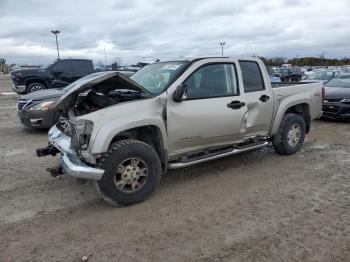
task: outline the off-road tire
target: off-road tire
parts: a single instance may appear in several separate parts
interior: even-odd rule
[[[31,93],[37,91],[46,89],[46,88],[43,84],[35,82],[33,83],[32,83],[28,85],[26,91],[27,89],[27,93]],[[36,87],[41,88],[37,90],[34,90],[35,88]]]
[[[288,113],[283,116],[279,129],[278,133],[277,134],[273,136],[272,143],[276,152],[279,154],[284,155],[291,155],[296,153],[300,149],[304,142],[306,131],[306,126],[305,121],[300,115],[292,113]],[[301,130],[299,142],[294,146],[291,146],[288,142],[288,133],[294,124],[295,124],[299,125]]]
[[[111,145],[106,153],[100,158],[98,160],[97,166],[105,171],[105,172],[101,180],[94,182],[97,190],[105,201],[112,206],[126,206],[135,204],[143,201],[154,191],[160,180],[162,172],[160,159],[153,147],[141,141],[130,139],[126,139],[115,142]],[[148,168],[148,174],[146,182],[138,191],[134,192],[126,193],[118,189],[114,182],[114,178],[116,174],[118,165],[126,159],[136,157],[144,161]]]

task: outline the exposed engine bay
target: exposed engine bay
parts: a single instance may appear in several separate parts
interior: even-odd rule
[[[145,95],[141,92],[129,90],[115,90],[105,93],[100,92],[94,89],[92,89],[86,93],[79,95],[76,103],[74,107],[74,115],[79,116],[87,114],[101,109],[107,107],[120,103],[145,98]]]
[[[105,80],[96,84],[92,84],[89,88],[85,89],[80,93],[76,94],[76,98],[71,101],[70,108],[73,109],[73,114],[76,116],[80,116],[120,103],[140,99],[144,99],[150,96],[142,92],[134,89],[130,89],[129,85],[124,82],[121,82],[119,77],[113,77]]]

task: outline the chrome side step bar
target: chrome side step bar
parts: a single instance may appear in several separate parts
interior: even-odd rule
[[[231,151],[207,157],[208,158],[203,158],[188,162],[180,162],[170,163],[169,165],[169,169],[175,169],[182,168],[201,163],[221,158],[248,151],[261,148],[266,146],[270,143],[267,141],[261,143],[252,145],[253,146],[247,146],[243,148],[239,149],[239,148],[232,149]]]

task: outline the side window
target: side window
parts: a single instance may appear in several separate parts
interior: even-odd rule
[[[185,82],[187,85],[187,99],[198,99],[220,97],[238,95],[238,87],[235,68],[233,64],[211,64],[203,67],[199,69],[190,76]]]
[[[91,66],[89,61],[82,61],[76,60],[78,61],[72,61],[73,66],[73,70],[75,74],[82,75],[86,75],[92,73],[91,70]]]
[[[56,72],[62,73],[65,72],[72,72],[72,66],[70,61],[58,61],[51,67],[51,71]]]
[[[241,68],[244,87],[245,92],[252,92],[261,91],[265,89],[263,78],[259,66],[256,62],[248,61],[240,61],[239,63]]]

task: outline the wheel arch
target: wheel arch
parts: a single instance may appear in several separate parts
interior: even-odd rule
[[[301,101],[297,103],[292,103],[286,106],[284,106],[284,110],[278,111],[275,118],[271,132],[271,136],[277,133],[282,120],[284,115],[290,113],[294,113],[299,115],[304,119],[306,126],[306,133],[309,133],[310,129],[311,118],[310,115],[310,106],[308,102],[306,101]]]
[[[101,153],[106,152],[111,144],[117,141],[125,139],[133,139],[141,141],[153,147],[158,154],[162,164],[164,170],[167,170],[168,157],[167,150],[167,137],[165,127],[157,123],[150,123],[146,124],[138,123],[130,124],[130,123],[125,126],[118,126],[118,128],[112,130],[111,129],[107,136],[101,135],[104,131],[98,132],[99,141],[94,140],[91,150],[91,154],[97,154]]]
[[[48,87],[47,82],[45,79],[41,78],[30,78],[26,80],[25,83],[25,84],[27,88],[30,84],[34,83],[38,83],[43,84],[46,88]]]

